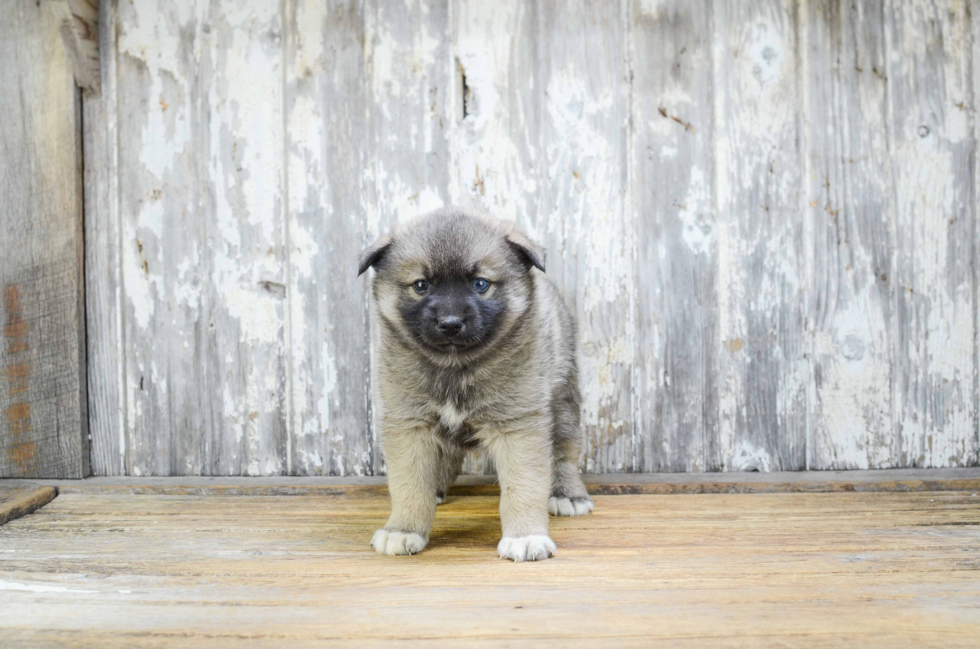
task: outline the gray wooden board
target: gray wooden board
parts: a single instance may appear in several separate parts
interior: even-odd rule
[[[290,2],[286,4],[286,80],[287,196],[289,247],[290,390],[290,471],[299,475],[369,473],[373,470],[368,416],[369,392],[367,304],[363,292],[348,290],[358,250],[366,241],[362,173],[370,160],[369,142],[359,127],[369,104],[364,82],[366,69],[364,50],[358,37],[363,31],[363,17],[356,3]]]
[[[518,221],[549,248],[548,269],[578,313],[584,403],[582,468],[590,472],[745,470],[977,465],[979,458],[976,381],[974,52],[977,14],[956,2],[777,0],[762,2],[482,2],[475,0],[271,0],[237,5],[216,0],[102,2],[103,98],[85,100],[87,174],[88,304],[93,467],[104,475],[368,475],[384,473],[383,452],[373,430],[380,405],[372,396],[368,278],[353,279],[356,252],[395,223],[448,202],[478,208]],[[466,473],[492,471],[484,458],[468,457]]]
[[[724,349],[718,345],[718,263],[717,214],[713,203],[712,50],[710,2],[667,3],[652,9],[642,2],[631,2],[630,59],[632,74],[632,191],[637,247],[634,269],[637,308],[634,361],[637,401],[633,424],[638,427],[635,464],[639,471],[715,471],[723,465],[718,444],[719,386],[715,363]]]
[[[125,373],[122,310],[121,222],[119,216],[118,158],[119,148],[116,105],[116,56],[101,56],[102,81],[100,98],[89,97],[83,103],[83,146],[85,153],[84,180],[85,278],[87,335],[87,358],[89,431],[92,437],[91,465],[94,475],[123,475],[127,472],[126,451],[127,425],[125,401]],[[99,2],[100,52],[115,53],[115,5],[111,2]]]
[[[814,371],[812,393],[815,400],[808,451],[809,469],[851,469],[904,465],[897,456],[893,409],[893,333],[895,269],[895,222],[884,217],[892,211],[895,186],[889,163],[886,42],[883,26],[883,5],[869,2],[850,4],[827,1],[809,3],[805,18],[808,96],[806,141],[808,202],[805,207],[811,258],[808,282],[808,318],[812,333],[810,356]]]
[[[6,7],[0,27],[0,177],[0,336],[0,477],[81,477],[88,474],[88,450],[86,442],[84,329],[82,280],[81,155],[77,93],[68,58],[58,32],[58,21],[45,5],[32,2],[15,2]]]
[[[898,463],[904,466],[949,466],[976,462],[978,448],[975,393],[975,307],[976,281],[973,256],[976,221],[976,197],[974,188],[975,140],[970,122],[974,106],[970,52],[971,32],[969,4],[951,2],[932,4],[887,2],[884,16],[889,80],[891,161],[895,182],[893,215],[896,235],[895,320],[894,390]]]
[[[804,468],[810,365],[806,356],[806,321],[803,307],[804,239],[802,208],[805,196],[800,145],[801,59],[799,46],[797,5],[787,0],[744,1],[713,4],[713,47],[715,207],[718,214],[719,262],[718,309],[721,352],[718,363],[720,394],[719,433],[723,468],[730,470],[788,470]]]

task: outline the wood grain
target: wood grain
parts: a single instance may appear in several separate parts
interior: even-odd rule
[[[370,90],[364,82],[368,72],[363,40],[365,19],[359,2],[288,2],[286,6],[286,128],[287,148],[289,349],[291,364],[288,380],[291,413],[289,473],[300,475],[362,475],[374,472],[374,443],[369,431],[370,345],[366,283],[353,283],[359,251],[375,233],[366,231],[373,187],[362,176],[370,167],[372,144],[363,124],[370,105]]]
[[[161,11],[155,2],[121,3],[118,9],[117,119],[120,140],[132,144],[120,147],[119,172],[125,359],[124,385],[128,444],[126,472],[136,475],[198,474],[276,474],[286,472],[285,343],[285,278],[282,183],[284,144],[283,136],[280,3],[271,0],[257,4],[183,4],[180,11]]]
[[[77,92],[54,14],[38,3],[18,2],[7,8],[0,29],[0,147],[0,384],[0,477],[82,477],[88,474],[87,418],[85,411],[85,347],[82,227],[81,154]]]
[[[119,214],[120,201],[118,160],[120,148],[117,107],[117,57],[108,55],[103,58],[102,72],[104,79],[100,96],[83,96],[82,108],[84,163],[84,188],[85,284],[86,304],[88,405],[89,429],[92,440],[90,457],[92,473],[96,475],[125,475],[133,465],[127,461],[127,441],[131,426],[128,421],[126,403],[125,359],[127,354],[124,338],[122,256],[122,225]],[[100,2],[98,22],[102,27],[99,32],[101,52],[115,52],[116,15],[115,2]]]
[[[212,0],[102,2],[104,99],[85,99],[87,277],[93,466],[103,475],[382,475],[385,461],[373,427],[383,406],[371,392],[372,335],[365,278],[351,279],[356,252],[395,223],[448,202],[515,219],[548,248],[548,269],[578,313],[584,406],[582,468],[588,472],[781,470],[976,465],[980,463],[975,282],[976,126],[972,121],[978,13],[957,2],[780,0],[761,2],[593,2],[437,0],[266,0],[239,6]],[[487,459],[471,454],[464,472],[491,473]]]
[[[450,201],[455,204],[486,211],[521,223],[535,238],[544,239],[534,220],[539,214],[539,190],[545,171],[541,153],[536,146],[544,105],[534,46],[538,32],[537,15],[540,3],[501,3],[493,5],[475,0],[461,0],[453,3],[451,36],[455,81],[451,103],[452,129]],[[463,473],[490,473],[493,469],[488,458],[470,452],[464,461]],[[554,271],[557,259],[550,241],[541,241],[553,251],[548,253],[546,265]]]
[[[726,470],[797,470],[805,467],[808,391],[811,381],[804,305],[804,241],[800,103],[802,99],[797,4],[788,0],[725,2],[713,5],[714,43],[713,47],[715,203],[718,216],[719,282],[718,294],[719,332],[724,351],[719,355],[718,369],[721,391],[719,421],[722,464]]]
[[[632,289],[633,224],[627,207],[629,90],[627,56],[628,19],[623,3],[591,2],[570,5],[548,2],[490,4],[476,0],[454,3],[454,36],[460,88],[453,154],[456,177],[451,196],[457,203],[515,220],[547,248],[547,273],[562,289],[577,314],[579,326],[579,367],[583,398],[583,450],[580,465],[590,472],[634,470],[633,391],[632,381],[634,318]],[[467,470],[486,470],[486,465],[467,463]]]
[[[44,506],[57,496],[57,490],[51,486],[28,483],[22,485],[6,487],[0,484],[0,526],[13,520],[29,514]]]
[[[630,59],[632,74],[632,186],[637,245],[634,275],[637,307],[634,372],[637,400],[634,412],[636,430],[635,469],[641,471],[716,471],[724,466],[719,445],[719,386],[717,367],[719,353],[717,216],[714,203],[712,48],[710,2],[664,2],[652,8],[646,2],[632,2],[630,18]]]
[[[226,497],[65,494],[34,514],[0,527],[0,583],[5,591],[0,623],[5,641],[13,643],[117,646],[222,645],[234,643],[348,645],[398,641],[415,646],[537,646],[550,642],[568,646],[648,646],[655,641],[698,646],[790,645],[795,646],[973,646],[980,629],[978,565],[980,510],[971,491],[908,494],[805,494],[597,497],[593,516],[551,521],[559,552],[551,561],[519,565],[497,559],[494,548],[499,532],[496,497],[455,498],[439,509],[429,548],[415,557],[377,557],[366,541],[387,514],[387,500],[374,497]]]
[[[805,17],[809,101],[805,108],[807,119],[807,238],[812,241],[807,316],[812,332],[813,396],[815,400],[808,449],[808,469],[852,469],[907,466],[898,456],[896,432],[893,416],[895,295],[896,269],[894,220],[882,217],[894,211],[895,184],[890,165],[886,49],[882,4],[875,3],[810,2]]]
[[[895,420],[899,461],[904,466],[949,466],[976,462],[978,446],[974,385],[975,363],[974,337],[975,317],[974,237],[976,213],[974,180],[975,148],[968,111],[974,102],[969,60],[961,54],[970,46],[971,28],[967,3],[920,4],[888,2],[885,11],[891,125],[892,167],[896,185],[894,218],[896,235],[895,322]]]

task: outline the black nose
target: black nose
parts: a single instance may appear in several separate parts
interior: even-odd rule
[[[463,319],[457,316],[447,316],[449,317],[440,318],[437,325],[441,333],[450,338],[454,337],[460,333],[465,326]]]

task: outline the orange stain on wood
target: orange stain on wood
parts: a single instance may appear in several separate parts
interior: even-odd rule
[[[3,332],[6,343],[6,353],[11,354],[27,350],[27,322],[23,318],[18,287],[12,285],[5,287],[3,299],[4,307],[7,317]]]
[[[3,304],[6,315],[3,331],[7,361],[11,364],[6,366],[4,373],[7,379],[9,396],[13,398],[17,395],[27,398],[30,374],[30,364],[22,357],[14,358],[28,350],[28,322],[24,320],[19,288],[14,285],[7,285],[3,292]],[[4,411],[4,425],[7,441],[7,456],[12,463],[23,468],[35,459],[36,449],[35,443],[22,441],[20,437],[32,429],[30,403],[26,401],[9,405]]]
[[[7,378],[9,386],[10,395],[22,393],[27,391],[29,372],[29,364],[24,363],[8,366],[6,369]]]
[[[34,460],[36,453],[36,445],[33,443],[24,443],[11,446],[7,449],[7,453],[9,461],[19,466],[25,466]]]
[[[5,419],[10,430],[15,437],[31,429],[30,418],[30,403],[20,403],[8,407],[5,411]]]

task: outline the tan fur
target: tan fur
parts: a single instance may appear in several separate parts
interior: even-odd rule
[[[544,266],[544,251],[511,223],[449,207],[423,216],[398,228],[364,252],[360,272],[373,265],[377,271],[372,282],[373,317],[381,337],[375,361],[381,404],[380,428],[386,456],[392,505],[392,516],[371,542],[380,554],[405,554],[420,551],[427,541],[436,508],[459,471],[464,446],[475,444],[487,452],[495,464],[501,486],[500,512],[504,538],[498,547],[501,556],[520,561],[548,558],[555,550],[548,534],[548,513],[566,515],[587,514],[593,507],[577,470],[580,441],[579,416],[580,402],[575,355],[576,328],[572,315],[554,284],[534,265]],[[453,260],[493,282],[485,297],[505,307],[491,336],[477,347],[457,352],[437,351],[423,344],[402,316],[421,297],[412,290],[413,283]]]

